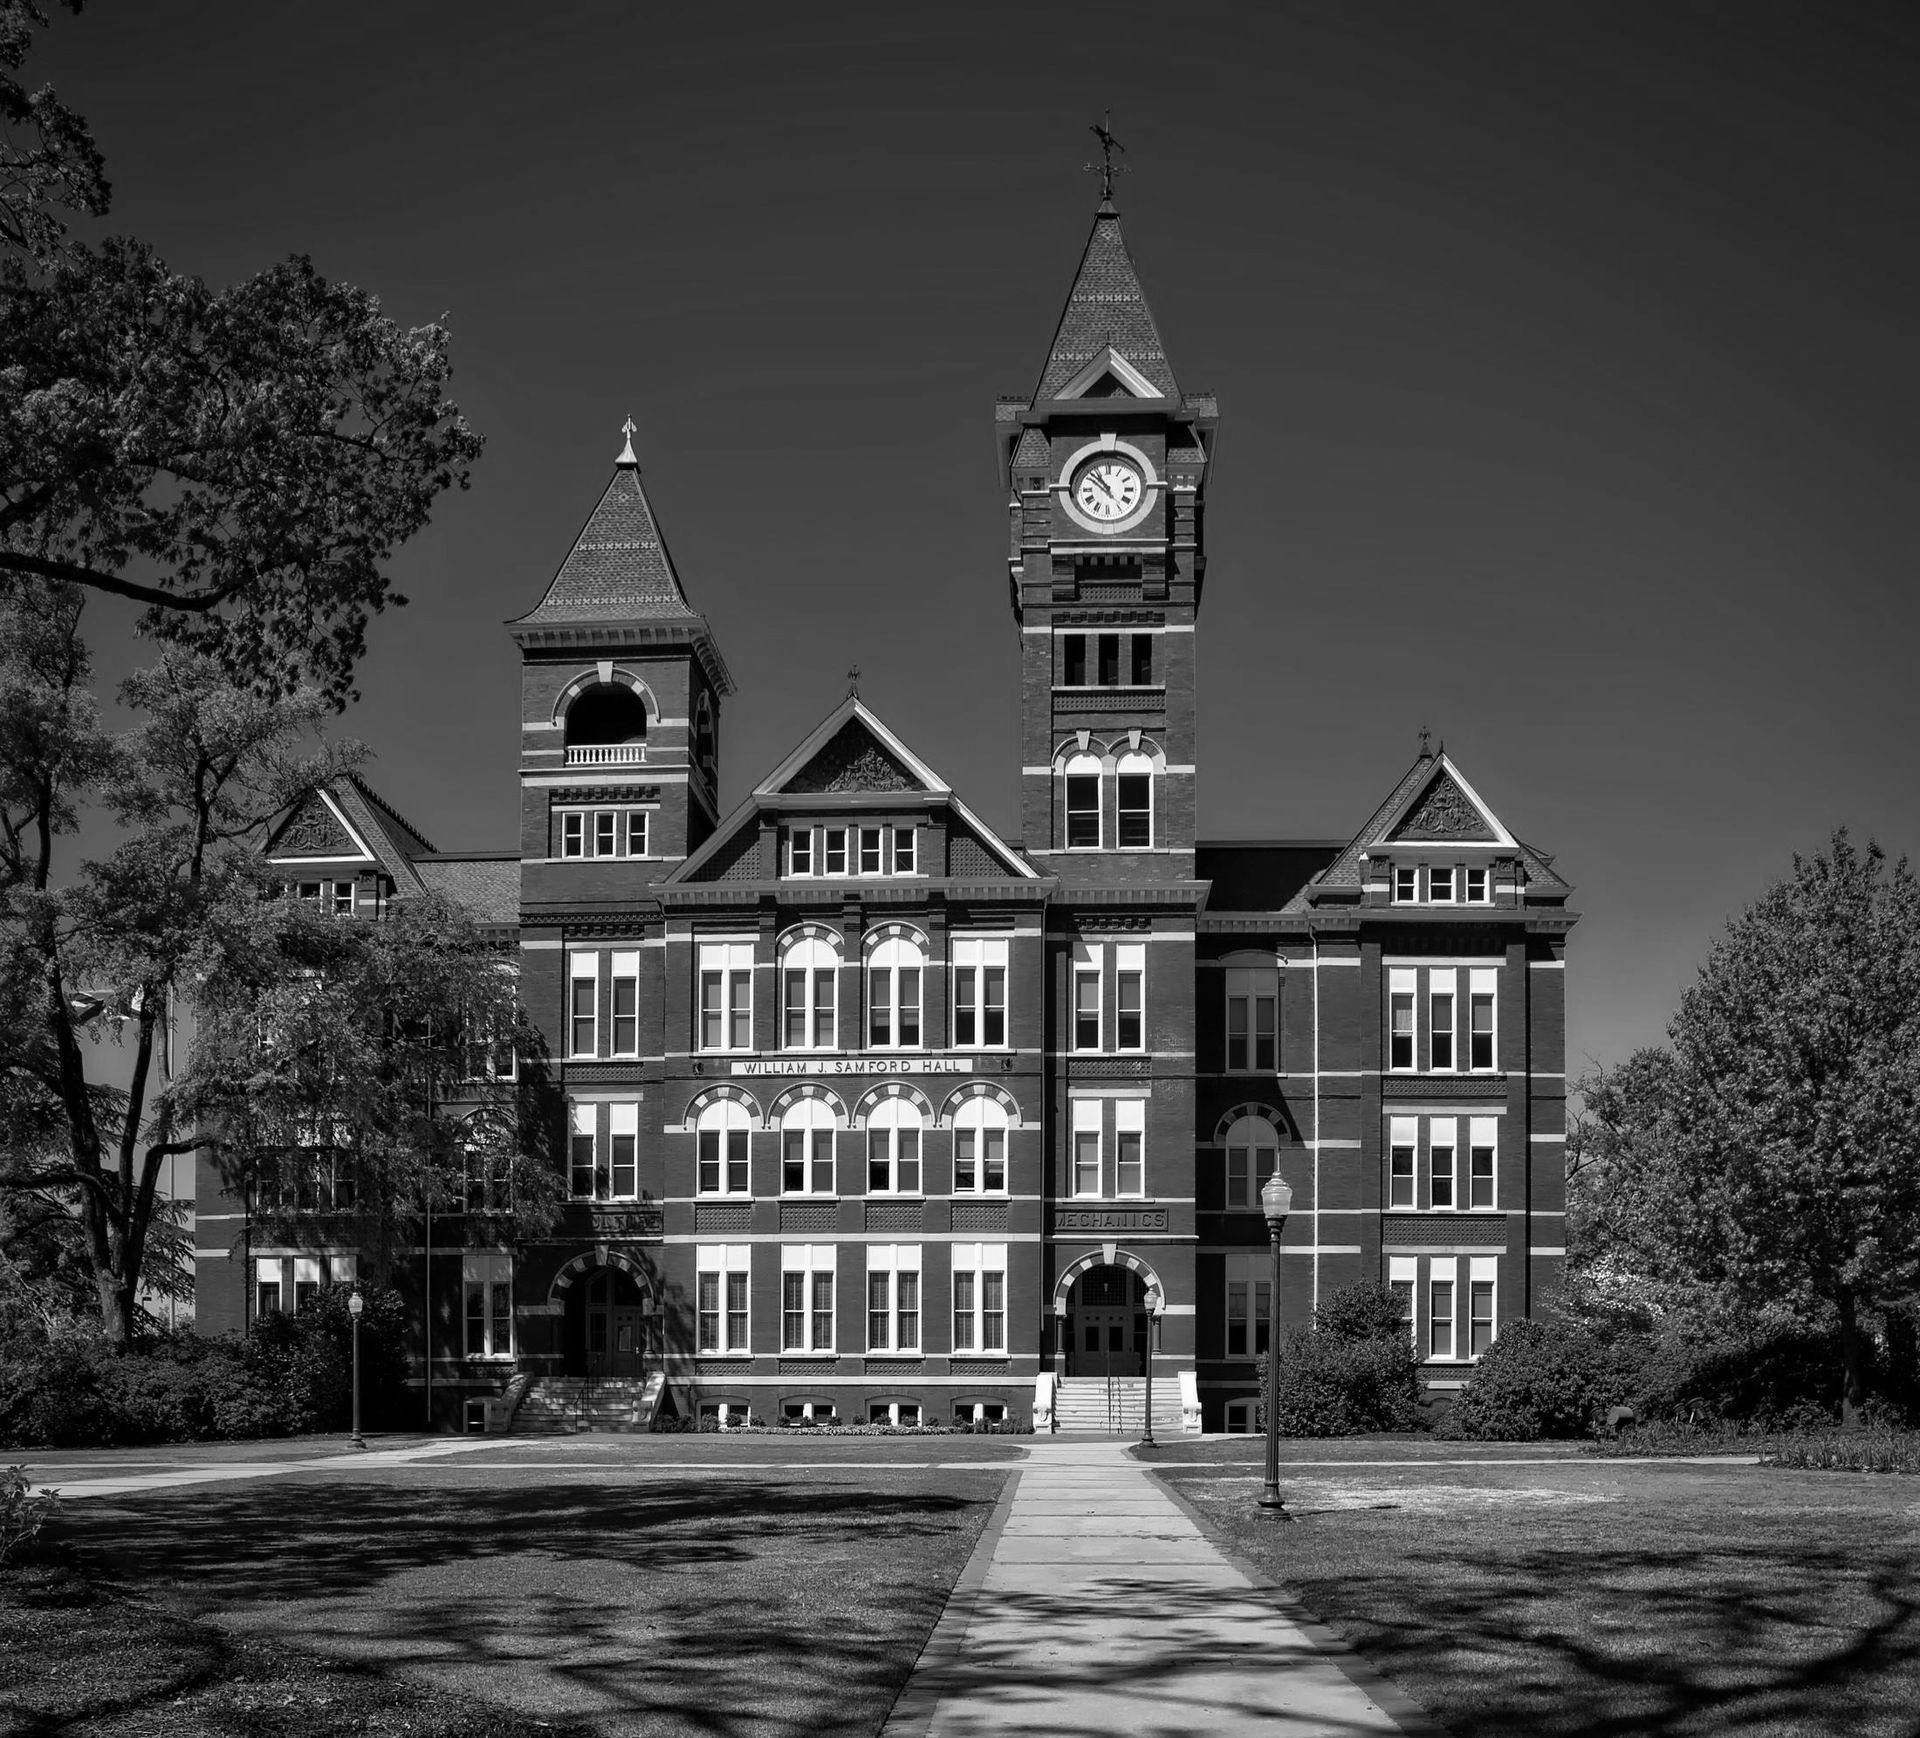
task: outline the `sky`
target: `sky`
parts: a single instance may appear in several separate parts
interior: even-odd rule
[[[281,3],[277,0],[97,0],[57,19],[27,67],[90,120],[116,189],[111,226],[152,241],[175,268],[226,283],[293,253],[378,294],[396,321],[451,328],[457,401],[489,443],[471,483],[393,563],[408,608],[378,618],[345,732],[371,745],[373,783],[442,850],[514,847],[517,654],[502,624],[536,602],[607,481],[629,413],[645,481],[690,599],[710,620],[739,688],[721,720],[723,807],[733,803],[838,701],[857,662],[862,695],[996,827],[1017,834],[1017,637],[1007,604],[1005,490],[991,436],[994,397],[1032,389],[1097,202],[1089,125],[1107,111],[1126,150],[1116,203],[1180,383],[1221,399],[1199,638],[1201,837],[1350,837],[1434,731],[1490,806],[1575,884],[1568,1053],[1575,1071],[1656,1040],[1718,927],[1842,824],[1898,853],[1920,847],[1915,506],[1920,489],[1920,8],[1845,4],[1318,4],[897,7]],[[130,667],[110,609],[98,622],[102,670]]]

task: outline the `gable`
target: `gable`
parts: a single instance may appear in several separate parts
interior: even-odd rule
[[[270,838],[266,855],[277,861],[320,860],[342,860],[373,861],[373,853],[324,790],[313,790]]]
[[[947,844],[947,874],[953,878],[970,881],[1014,878],[1012,871],[1003,857],[990,848],[983,839],[956,820],[949,824]]]
[[[759,827],[750,813],[731,833],[715,839],[710,850],[704,847],[697,860],[688,862],[683,875],[671,877],[697,883],[752,881],[760,877]]]
[[[1056,396],[1063,399],[1118,397],[1156,399],[1164,396],[1148,377],[1117,349],[1107,346],[1059,388]]]
[[[1458,840],[1501,843],[1502,830],[1467,792],[1452,772],[1443,766],[1420,794],[1408,806],[1401,818],[1386,834],[1383,842],[1434,840]]]
[[[788,794],[812,794],[857,792],[922,791],[927,787],[892,754],[858,718],[849,718],[820,750],[779,787]]]

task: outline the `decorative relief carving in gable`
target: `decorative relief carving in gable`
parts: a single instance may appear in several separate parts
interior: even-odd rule
[[[363,853],[341,826],[320,796],[314,793],[284,827],[273,846],[273,855],[359,858]]]
[[[1495,836],[1478,810],[1453,779],[1443,774],[1431,786],[1395,831],[1395,839],[1417,837],[1490,839]]]
[[[863,730],[850,725],[837,734],[785,787],[788,792],[803,794],[909,790],[919,790],[919,783]]]

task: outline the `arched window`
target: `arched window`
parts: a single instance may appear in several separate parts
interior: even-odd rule
[[[736,1100],[726,1099],[709,1104],[700,1113],[697,1125],[698,1157],[698,1187],[701,1194],[748,1194],[750,1190],[749,1142],[750,1118],[746,1107]]]
[[[954,1193],[1003,1193],[1007,1187],[1007,1112],[997,1101],[978,1096],[964,1103],[954,1115]]]
[[[917,938],[907,933],[889,936],[871,950],[867,965],[869,1048],[882,1049],[918,1048],[922,1042],[922,989],[926,959]]]
[[[834,1049],[836,1041],[835,1018],[839,954],[833,943],[818,932],[808,930],[790,942],[782,954],[782,1042],[785,1049]]]
[[[921,1194],[921,1161],[922,1115],[918,1106],[906,1098],[889,1098],[876,1105],[867,1120],[868,1184],[869,1193]]]
[[[1146,754],[1135,751],[1122,756],[1117,764],[1117,844],[1120,849],[1147,849],[1153,844],[1153,762]]]
[[[835,1120],[829,1104],[817,1099],[806,1099],[792,1106],[782,1118],[782,1192],[791,1195],[801,1194],[832,1195],[835,1191]]]
[[[1240,1118],[1229,1128],[1227,1140],[1226,1205],[1231,1208],[1260,1207],[1260,1190],[1277,1165],[1279,1142],[1275,1127],[1264,1116],[1248,1115]]]
[[[1066,843],[1069,848],[1098,848],[1101,843],[1100,793],[1102,766],[1098,757],[1083,752],[1069,759],[1064,770],[1066,831]]]
[[[644,701],[638,693],[624,683],[599,683],[581,692],[568,707],[565,723],[565,743],[570,750],[575,747],[643,743],[647,733],[647,715]]]
[[[460,1132],[465,1188],[465,1211],[472,1213],[512,1211],[513,1130],[501,1116],[483,1110],[466,1118]]]

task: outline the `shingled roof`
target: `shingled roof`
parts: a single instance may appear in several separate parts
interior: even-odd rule
[[[1036,401],[1056,397],[1086,367],[1110,347],[1142,374],[1157,391],[1178,402],[1180,394],[1137,273],[1122,234],[1118,213],[1105,203],[1098,212],[1034,394]]]
[[[629,447],[617,461],[614,475],[540,602],[519,621],[531,624],[568,621],[700,621],[687,602]]]

